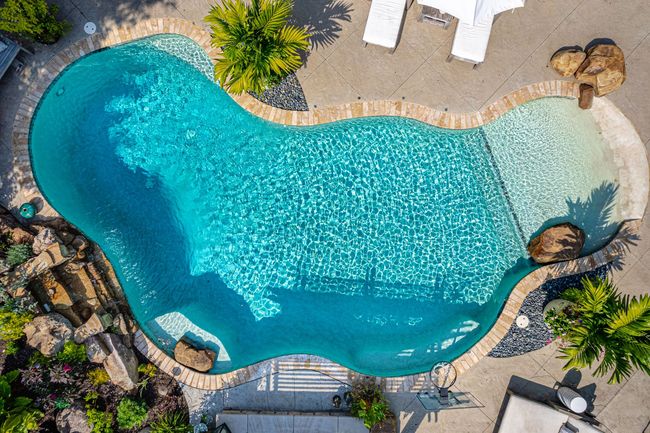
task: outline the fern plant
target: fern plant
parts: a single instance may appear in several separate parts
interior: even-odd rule
[[[562,297],[575,303],[575,310],[579,319],[563,338],[569,344],[561,350],[563,354],[559,357],[567,360],[564,369],[589,367],[597,361],[600,363],[595,371],[595,375],[602,376],[612,372],[608,382],[612,384],[619,383],[630,375],[635,368],[641,370],[650,375],[650,296],[642,294],[639,298],[620,295],[609,280],[597,278],[593,279],[585,278],[582,282],[582,289],[573,288],[563,292]]]
[[[58,10],[58,5],[48,5],[45,0],[6,0],[0,10],[0,30],[16,34],[34,41],[47,44],[55,43],[58,39],[70,29],[70,25],[65,21],[59,21],[56,17]]]
[[[300,52],[307,49],[309,35],[304,29],[286,24],[292,13],[293,5],[292,0],[251,0],[249,5],[243,0],[223,0],[221,4],[213,6],[205,20],[211,26],[213,46],[221,49],[214,68],[215,78],[229,92],[237,94],[249,91],[260,93],[300,67],[302,63]]]

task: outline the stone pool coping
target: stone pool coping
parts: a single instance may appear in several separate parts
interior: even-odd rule
[[[546,281],[588,271],[620,259],[624,256],[628,245],[634,241],[648,198],[648,169],[644,146],[629,120],[610,102],[604,99],[596,99],[593,112],[605,140],[612,149],[619,172],[622,213],[624,222],[613,240],[598,252],[575,260],[544,266],[530,273],[514,287],[495,323],[479,342],[453,362],[460,375],[478,362],[505,336],[514,321],[526,295]],[[361,101],[305,111],[288,111],[269,106],[247,94],[231,95],[238,104],[251,113],[272,122],[300,126],[321,124],[339,120],[372,116],[398,116],[411,118],[438,127],[452,129],[465,129],[481,126],[494,120],[521,104],[544,97],[559,97],[578,98],[578,83],[560,80],[552,80],[529,85],[499,98],[479,112],[467,113],[450,113],[407,101]],[[178,34],[192,38],[213,60],[220,51],[210,45],[210,34],[204,28],[186,20],[171,18],[155,18],[87,37],[58,52],[46,65],[38,70],[35,81],[29,87],[19,106],[14,123],[12,138],[14,155],[13,178],[25,201],[39,197],[43,204],[42,215],[57,215],[40,192],[33,176],[29,151],[29,133],[32,117],[41,98],[49,86],[61,71],[80,57],[103,48],[158,34]],[[345,373],[351,381],[361,374],[322,357],[298,354],[273,358],[225,374],[202,374],[181,365],[154,344],[140,329],[134,333],[134,344],[150,361],[182,383],[199,389],[216,390],[235,386],[278,371],[301,369],[312,369],[326,374]],[[380,379],[386,391],[415,391],[423,388],[427,373]]]

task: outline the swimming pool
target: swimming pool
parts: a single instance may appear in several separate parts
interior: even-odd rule
[[[532,102],[481,128],[461,131],[443,130],[401,117],[360,119],[312,127],[286,127],[263,121],[245,112],[210,80],[210,61],[199,47],[183,37],[166,34],[91,54],[70,66],[48,90],[33,120],[30,142],[33,169],[42,192],[56,209],[102,247],[113,264],[142,329],[167,348],[185,333],[219,351],[214,372],[225,372],[285,353],[309,353],[322,355],[364,373],[395,376],[428,370],[435,361],[458,357],[488,331],[513,285],[534,268],[524,249],[531,236],[544,226],[566,219],[588,229],[587,251],[594,251],[616,231],[618,217],[615,196],[617,171],[589,113],[578,110],[574,101],[554,97]]]

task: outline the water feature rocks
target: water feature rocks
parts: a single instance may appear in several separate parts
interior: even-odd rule
[[[47,249],[51,245],[59,241],[56,235],[54,230],[46,227],[39,231],[37,235],[34,239],[32,246],[33,254],[38,255]]]
[[[44,355],[49,357],[53,356],[61,350],[66,342],[72,339],[73,335],[73,328],[69,320],[57,313],[49,313],[49,314],[37,317],[25,326],[24,331],[26,335],[28,345],[38,350]]]
[[[206,349],[199,349],[192,346],[188,341],[181,339],[176,345],[174,351],[174,358],[181,364],[200,372],[207,372],[212,368],[216,355],[213,351]]]
[[[581,109],[589,109],[592,107],[594,95],[594,89],[592,86],[582,83],[584,84],[580,84],[579,91],[580,91],[579,96],[578,102]]]
[[[579,256],[585,241],[584,231],[570,223],[564,223],[549,228],[545,230],[531,241],[528,246],[528,251],[531,257],[536,263],[545,264],[575,259]]]
[[[612,92],[620,87],[626,79],[625,61],[623,52],[618,46],[614,45],[601,44],[593,47],[587,52],[587,57],[575,73],[575,77],[579,82],[591,85],[594,88],[596,96],[602,96]]]
[[[97,363],[103,363],[108,356],[109,355],[107,347],[103,344],[98,336],[91,336],[85,340],[84,345],[85,343],[86,353],[88,358],[90,362]]]
[[[88,422],[88,418],[86,415],[86,411],[79,406],[75,405],[68,408],[64,409],[57,415],[56,420],[57,431],[60,433],[91,433],[92,430]]]
[[[572,49],[564,49],[559,51],[554,54],[550,61],[550,63],[554,70],[563,77],[568,77],[574,75],[587,56],[585,52],[583,51],[571,48]]]
[[[137,386],[138,376],[137,368],[138,362],[135,353],[123,343],[120,337],[114,334],[106,333],[102,334],[98,334],[100,343],[105,347],[104,351],[107,355],[103,362],[103,365],[112,381],[116,385],[128,391],[133,389]]]
[[[104,331],[111,323],[107,320],[105,320],[96,313],[98,312],[94,312],[86,322],[75,330],[74,335],[74,339],[76,343],[81,343],[91,336],[95,335]]]

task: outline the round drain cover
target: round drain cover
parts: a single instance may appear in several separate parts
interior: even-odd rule
[[[91,22],[87,22],[84,26],[84,32],[90,35],[94,34],[96,31],[96,27],[95,23]]]
[[[517,317],[516,321],[516,325],[520,328],[527,328],[529,324],[529,318],[525,315],[521,315]]]

